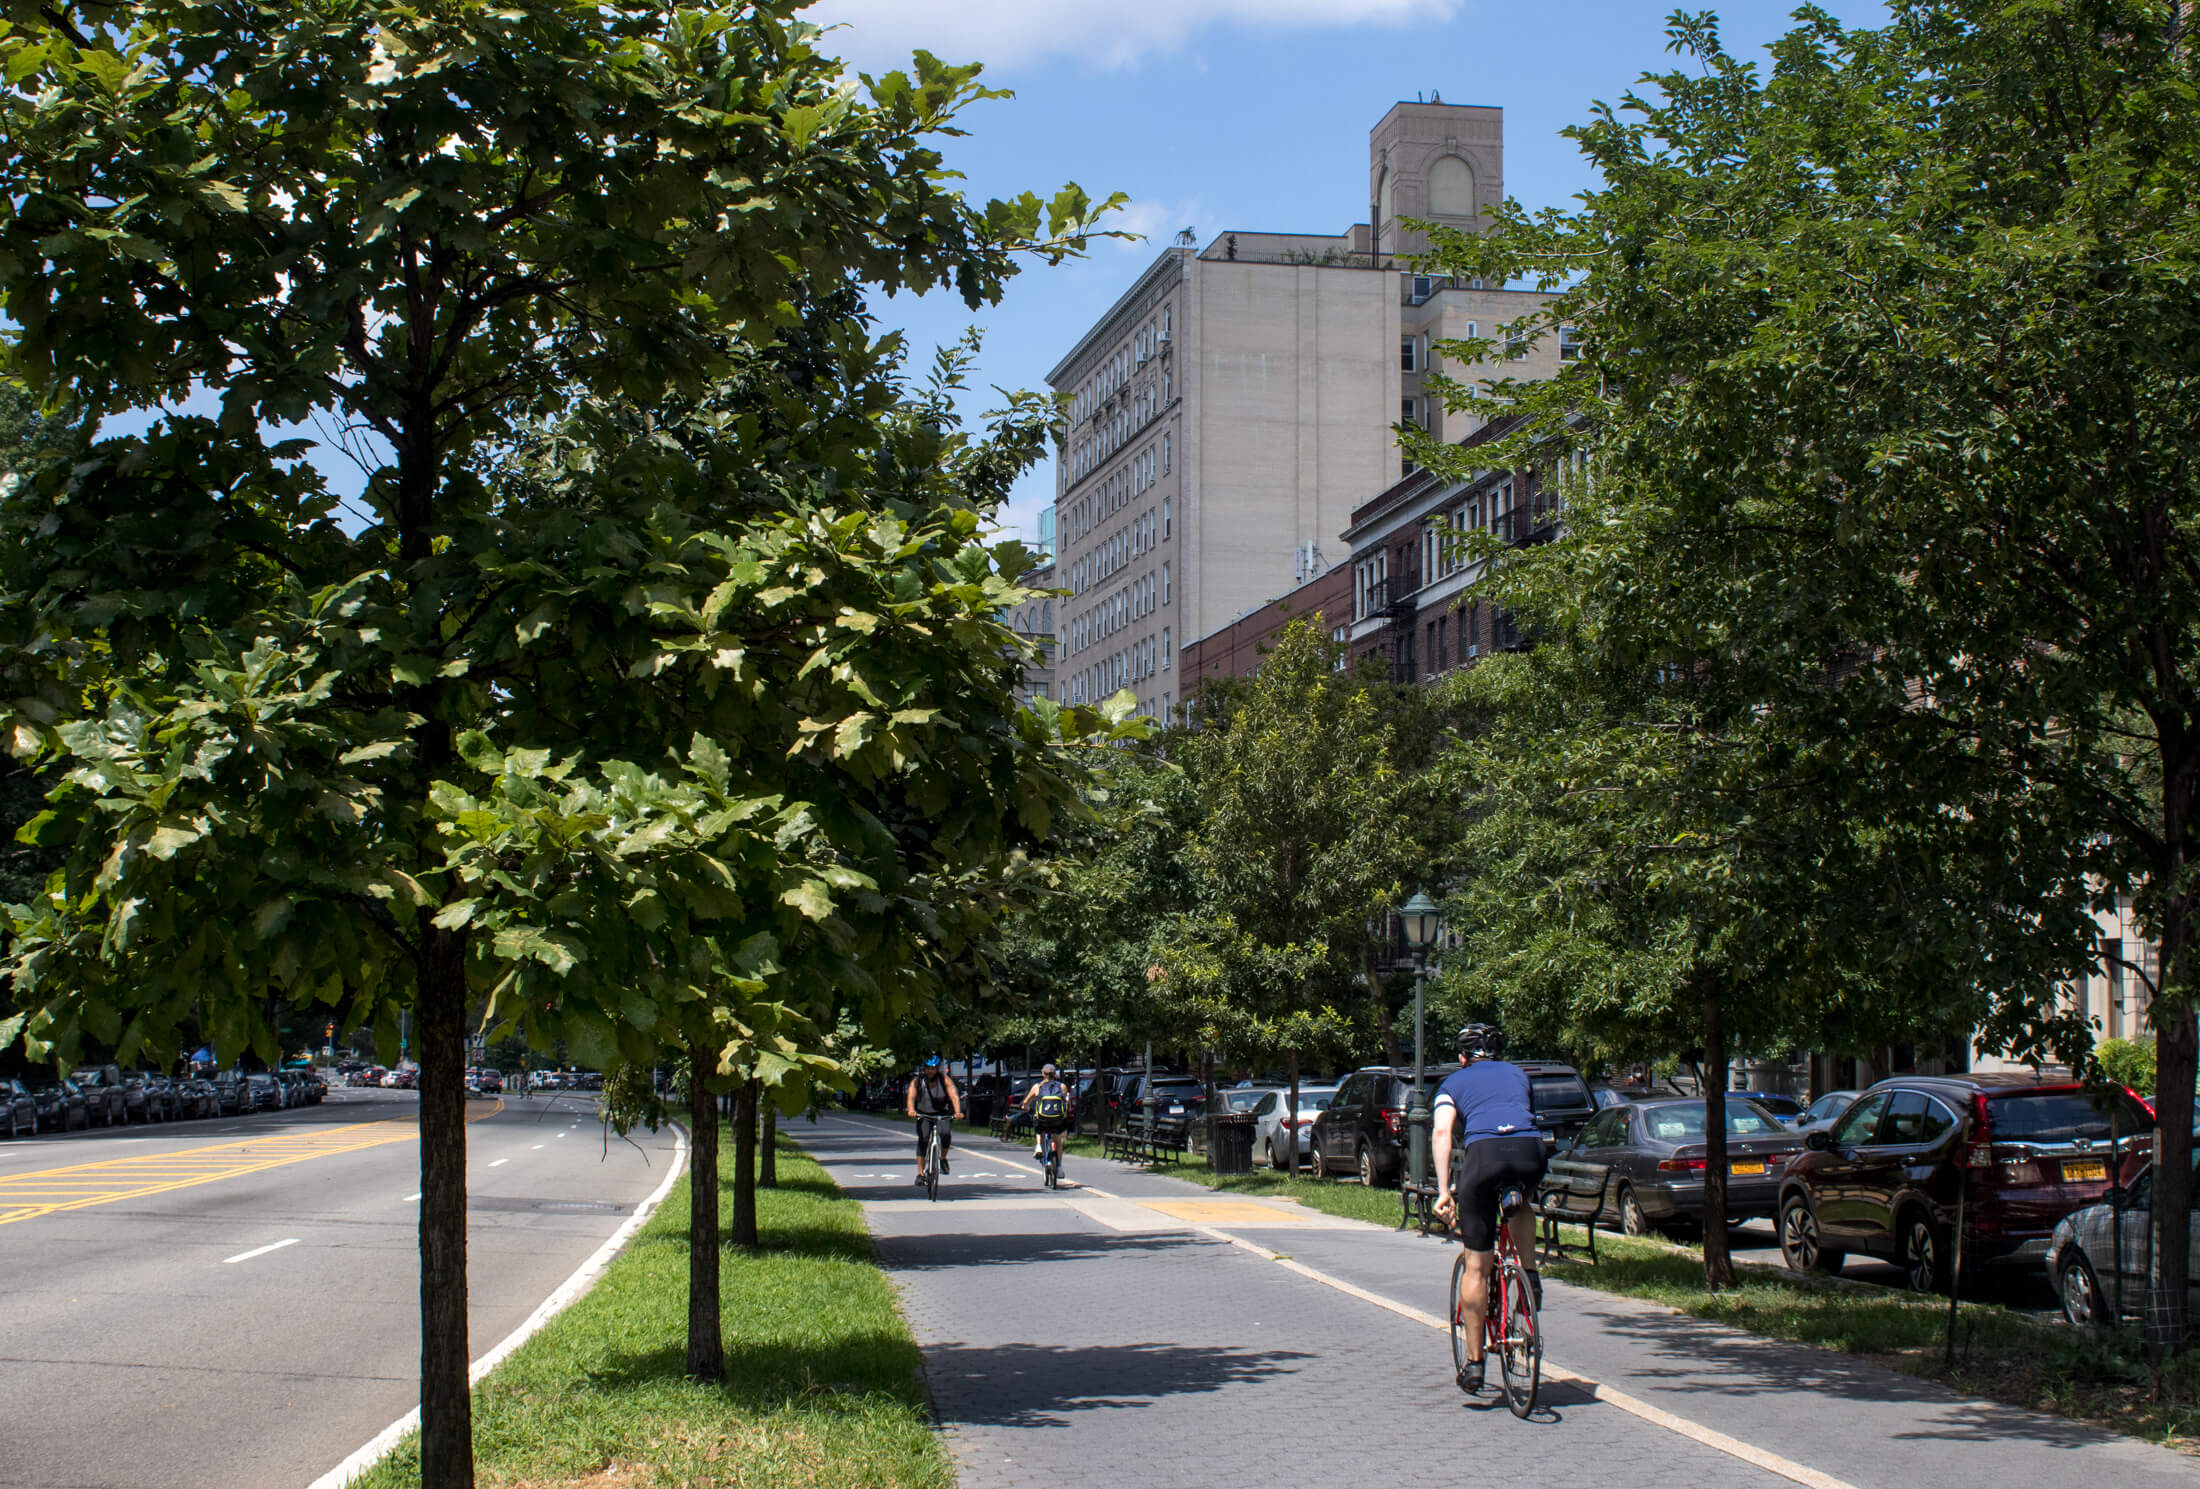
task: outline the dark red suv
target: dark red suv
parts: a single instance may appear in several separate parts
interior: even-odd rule
[[[2074,1210],[2099,1201],[2115,1178],[2129,1179],[2145,1160],[2153,1116],[2136,1097],[2119,1087],[2096,1093],[2070,1081],[2045,1081],[2026,1075],[1965,1074],[1893,1077],[1870,1088],[1835,1123],[1805,1135],[1806,1152],[1791,1162],[1780,1195],[1779,1230],[1784,1258],[1796,1270],[1836,1271],[1848,1252],[1867,1252],[1899,1263],[1911,1288],[1925,1292],[1947,1286],[1959,1213],[1966,1263],[2043,1260],[2056,1223]]]

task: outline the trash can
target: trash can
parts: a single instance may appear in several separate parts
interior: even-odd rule
[[[1209,1118],[1208,1153],[1211,1170],[1219,1174],[1250,1174],[1253,1168],[1253,1141],[1255,1121],[1252,1114],[1217,1114]]]

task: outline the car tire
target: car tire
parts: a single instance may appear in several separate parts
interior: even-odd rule
[[[1358,1180],[1363,1187],[1370,1188],[1379,1187],[1380,1177],[1377,1171],[1371,1149],[1365,1142],[1358,1145],[1356,1167]]]
[[[1622,1184],[1618,1192],[1619,1230],[1625,1235],[1641,1237],[1651,1235],[1654,1229],[1649,1222],[1634,1194],[1630,1185]]]
[[[1797,1272],[1829,1275],[1839,1271],[1845,1254],[1824,1245],[1814,1211],[1801,1195],[1792,1195],[1781,1207],[1778,1227],[1783,1261],[1788,1268]]]
[[[1318,1147],[1310,1147],[1303,1166],[1303,1170],[1309,1178],[1318,1180],[1327,1178],[1323,1157]]]
[[[2056,1286],[2063,1316],[2073,1327],[2106,1330],[2112,1323],[2110,1309],[2089,1259],[2080,1248],[2073,1246],[2065,1252],[2060,1264]]]
[[[1941,1292],[1947,1290],[1949,1275],[1948,1241],[1945,1235],[1922,1210],[1913,1207],[1904,1212],[1898,1223],[1898,1262],[1909,1290],[1920,1293]]]

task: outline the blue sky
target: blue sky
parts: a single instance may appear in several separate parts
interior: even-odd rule
[[[1395,100],[1438,92],[1446,102],[1497,105],[1505,110],[1507,192],[1531,207],[1563,203],[1590,183],[1576,150],[1558,131],[1586,118],[1595,100],[1618,100],[1644,72],[1669,68],[1663,28],[1672,6],[1652,0],[1005,0],[819,0],[811,19],[846,23],[828,43],[867,72],[901,64],[918,45],[951,60],[986,62],[986,81],[1018,95],[968,112],[969,138],[949,142],[948,157],[979,199],[1076,181],[1098,196],[1120,189],[1132,199],[1120,225],[1150,234],[1149,243],[1098,243],[1088,261],[1021,274],[1000,305],[973,316],[952,296],[880,301],[881,323],[906,329],[920,357],[977,323],[986,335],[976,386],[1043,388],[1046,372],[1179,228],[1193,227],[1202,243],[1224,228],[1335,232],[1366,217],[1367,132]],[[1728,48],[1753,54],[1791,26],[1792,0],[1729,0],[1690,7],[1715,10]],[[1021,483],[1007,521],[1030,537],[1054,487],[1051,469],[1039,468]],[[1826,8],[1849,24],[1878,24],[1886,7],[1868,0],[1826,0]],[[996,403],[989,393],[972,398],[972,413]]]

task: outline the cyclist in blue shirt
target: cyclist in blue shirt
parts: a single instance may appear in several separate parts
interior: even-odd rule
[[[1469,1363],[1459,1382],[1468,1391],[1480,1391],[1484,1374],[1483,1352],[1486,1303],[1493,1268],[1499,1194],[1514,1186],[1531,1199],[1547,1167],[1542,1138],[1531,1107],[1529,1077],[1519,1066],[1503,1061],[1503,1034],[1492,1025],[1476,1023],[1460,1029],[1457,1045],[1461,1068],[1440,1083],[1434,1101],[1434,1150],[1438,1155],[1436,1212],[1450,1223],[1467,1251],[1459,1301],[1464,1316]],[[1535,1268],[1533,1208],[1524,1205],[1512,1218],[1512,1236],[1539,1306],[1542,1294],[1541,1279]],[[1454,1140],[1462,1145],[1457,1193],[1453,1193],[1451,1153]]]

